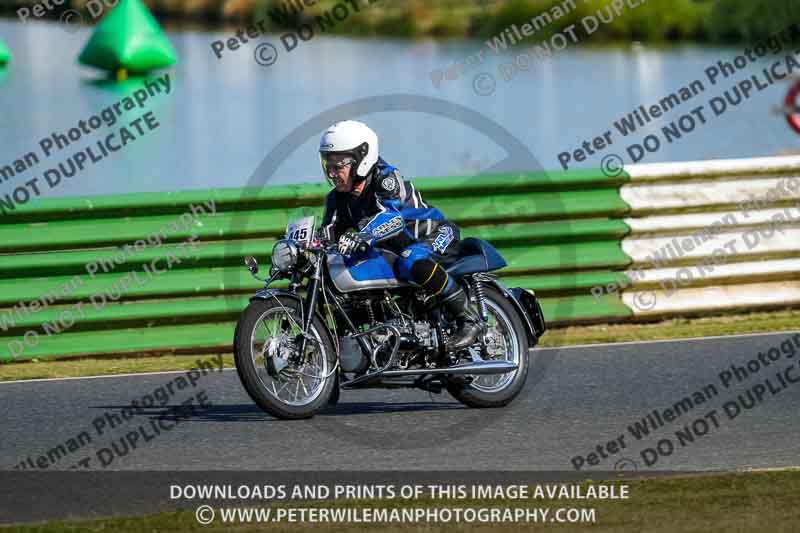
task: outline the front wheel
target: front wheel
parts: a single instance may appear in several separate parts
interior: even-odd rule
[[[521,392],[527,377],[529,365],[529,348],[525,327],[512,304],[495,288],[486,286],[485,291],[485,300],[489,318],[483,339],[486,346],[483,360],[508,361],[516,363],[518,367],[515,371],[503,374],[467,376],[469,380],[457,379],[448,380],[447,389],[459,402],[471,407],[501,407],[507,405]]]
[[[301,354],[303,304],[296,300],[278,295],[266,300],[255,300],[244,310],[237,325],[234,337],[234,354],[237,371],[245,389],[254,402],[267,412],[281,419],[299,419],[311,417],[326,405],[336,383],[335,375],[337,371],[335,351],[327,329],[318,317],[314,317]]]

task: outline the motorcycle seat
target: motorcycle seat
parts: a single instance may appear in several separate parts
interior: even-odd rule
[[[500,269],[506,266],[506,262],[496,249],[486,241],[475,238],[469,237],[462,240],[458,257],[456,260],[446,267],[446,271],[451,275],[456,276],[460,276],[473,273],[484,272]]]

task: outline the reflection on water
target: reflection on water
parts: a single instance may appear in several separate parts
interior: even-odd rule
[[[499,124],[529,147],[544,168],[558,168],[557,155],[613,128],[613,122],[642,104],[649,105],[701,76],[708,65],[737,54],[737,50],[688,46],[663,49],[637,48],[573,48],[504,82],[497,71],[504,58],[496,56],[436,89],[429,73],[475,53],[482,43],[464,40],[435,41],[372,40],[318,37],[287,54],[275,35],[265,39],[279,47],[277,64],[264,68],[253,60],[253,42],[217,60],[209,43],[230,36],[228,32],[168,32],[180,61],[170,72],[172,91],[147,102],[160,127],[47,192],[51,196],[243,186],[268,152],[298,125],[333,107],[359,98],[400,93],[432,96],[472,108]],[[55,23],[21,23],[1,20],[0,36],[14,53],[14,61],[0,73],[0,167],[37,148],[40,139],[76,125],[142,85],[142,79],[129,79],[121,85],[77,64],[77,57],[91,31],[87,26],[71,34]],[[391,110],[362,117],[381,134],[383,156],[409,176],[474,174],[505,158],[505,149],[459,122],[423,113]],[[683,139],[665,146],[646,161],[658,161],[766,155],[797,146],[798,139],[772,110],[780,101],[787,87],[777,86],[763,92]],[[322,179],[316,152],[316,135],[298,147],[270,181],[281,183]],[[473,90],[473,77],[484,72],[494,75],[497,85],[493,95],[479,96]],[[678,118],[677,114],[649,125],[636,139],[615,138],[614,151],[624,155],[626,145]],[[0,194],[7,194],[16,180],[33,177],[59,160],[52,156],[22,175],[0,185]],[[709,88],[702,102],[739,80]],[[144,110],[127,111],[123,122],[134,119]],[[584,161],[581,166],[599,166],[601,156]],[[100,130],[85,143],[97,142]]]

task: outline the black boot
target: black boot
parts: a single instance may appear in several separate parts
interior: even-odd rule
[[[447,351],[452,352],[456,352],[470,347],[475,343],[482,330],[482,328],[477,319],[468,307],[469,302],[467,296],[461,287],[454,283],[452,289],[443,295],[441,302],[442,307],[448,310],[456,319],[458,325],[458,329],[448,340],[446,347]]]

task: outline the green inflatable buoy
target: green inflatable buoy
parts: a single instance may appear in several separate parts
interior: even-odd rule
[[[4,42],[0,39],[0,66],[4,65],[11,60],[11,54]]]
[[[121,0],[101,21],[79,56],[79,63],[116,73],[118,79],[127,78],[127,71],[143,73],[156,69],[169,67],[176,62],[176,54],[171,44],[162,31],[158,23],[146,7],[138,0]]]

